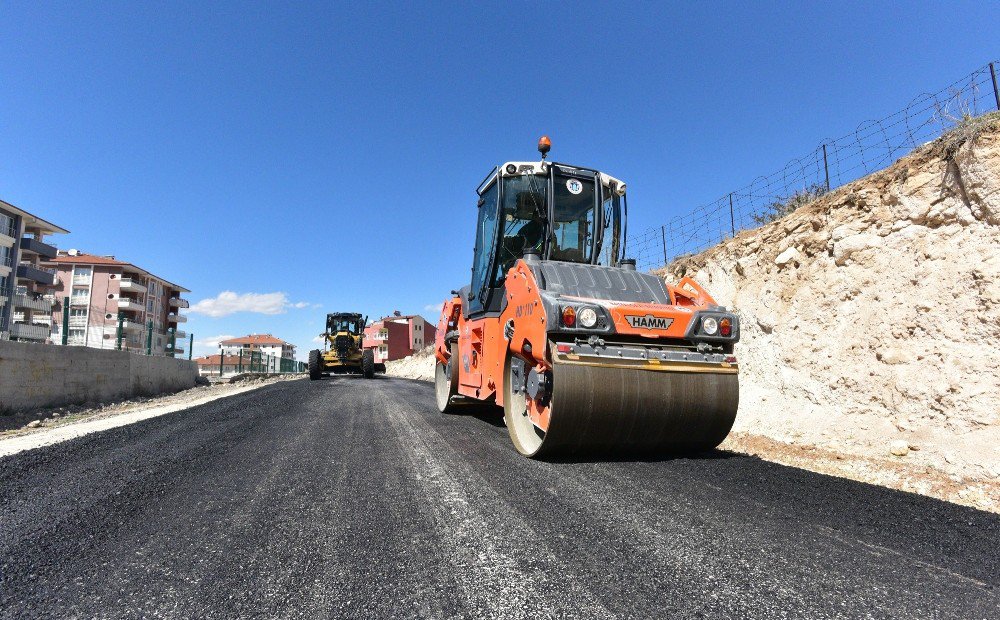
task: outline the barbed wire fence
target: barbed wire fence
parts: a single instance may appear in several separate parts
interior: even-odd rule
[[[792,160],[779,171],[754,179],[750,184],[668,220],[665,224],[630,235],[628,253],[642,270],[659,268],[682,256],[698,252],[733,237],[741,231],[758,227],[766,223],[776,207],[796,197],[822,194],[883,168],[921,145],[938,137],[964,119],[1000,109],[1000,93],[997,89],[996,63],[992,62],[936,92],[918,95],[902,110],[877,120],[864,121],[854,131],[839,138],[825,140],[814,151]]]

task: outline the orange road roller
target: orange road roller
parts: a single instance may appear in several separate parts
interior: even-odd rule
[[[591,453],[676,454],[702,451],[719,446],[733,426],[738,406],[738,366],[733,347],[740,337],[739,316],[716,303],[709,293],[689,277],[669,286],[657,276],[637,271],[635,261],[626,258],[626,183],[596,170],[546,160],[551,142],[545,136],[539,141],[540,161],[510,161],[493,169],[477,188],[477,228],[470,282],[444,303],[436,334],[436,402],[441,413],[454,413],[471,403],[490,403],[502,407],[506,425],[516,450],[528,457],[572,456]]]

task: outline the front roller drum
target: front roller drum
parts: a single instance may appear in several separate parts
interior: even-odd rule
[[[553,366],[547,432],[539,430],[525,413],[526,393],[511,393],[510,362],[505,383],[505,416],[510,436],[519,452],[530,457],[595,454],[662,455],[692,453],[713,449],[723,441],[733,426],[738,406],[738,375],[725,369],[713,372],[649,370],[625,367],[572,364],[556,362]]]

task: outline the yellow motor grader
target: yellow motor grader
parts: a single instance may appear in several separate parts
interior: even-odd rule
[[[320,336],[324,338],[324,349],[310,351],[308,363],[309,376],[312,381],[329,374],[360,374],[369,379],[373,378],[376,372],[385,373],[385,364],[375,363],[373,350],[363,348],[364,330],[368,320],[359,313],[332,313],[327,315],[325,332]]]

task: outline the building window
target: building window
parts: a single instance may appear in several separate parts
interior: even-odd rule
[[[0,233],[10,237],[16,237],[17,235],[14,226],[14,219],[6,214],[0,213]]]
[[[72,292],[72,296],[76,298],[85,298],[89,296],[89,288],[74,288]]]
[[[92,273],[92,268],[89,266],[75,266],[73,272],[73,276],[90,277]]]
[[[86,317],[88,314],[88,308],[72,308],[70,311],[70,317]]]

